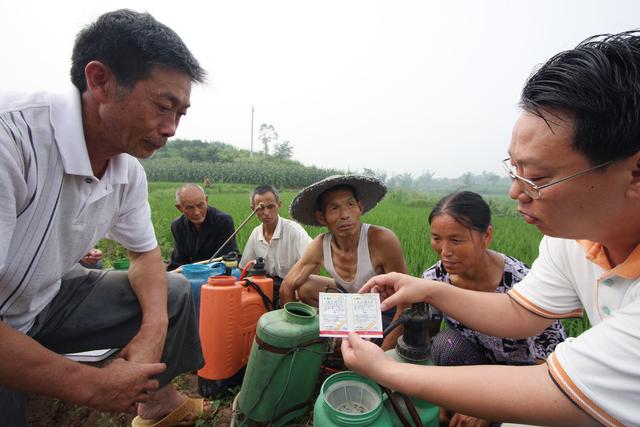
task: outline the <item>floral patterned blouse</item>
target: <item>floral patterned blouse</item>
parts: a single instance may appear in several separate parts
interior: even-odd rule
[[[444,319],[448,327],[456,330],[480,348],[487,358],[497,364],[518,365],[527,365],[535,363],[537,359],[545,360],[548,355],[552,353],[556,346],[566,338],[566,334],[559,319],[538,335],[523,339],[514,339],[489,336],[468,328],[461,323],[431,306],[431,320],[438,321]],[[514,258],[500,253],[504,258],[505,264],[503,277],[495,292],[506,293],[516,283],[522,280],[529,270],[525,264]],[[439,262],[425,271],[421,277],[451,284],[451,279],[442,262]]]

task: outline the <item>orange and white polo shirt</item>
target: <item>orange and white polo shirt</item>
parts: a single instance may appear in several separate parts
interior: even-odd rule
[[[550,374],[556,383],[570,399],[598,421],[605,425],[616,426],[640,425],[640,244],[623,263],[615,267],[611,266],[602,246],[598,243],[553,238],[545,236],[540,243],[540,253],[527,276],[508,292],[511,298],[533,313],[548,318],[581,317],[586,312],[592,327],[576,338],[570,338],[558,345],[547,361]]]

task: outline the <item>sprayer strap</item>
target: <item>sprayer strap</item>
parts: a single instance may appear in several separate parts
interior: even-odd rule
[[[256,421],[249,418],[248,417],[246,421],[250,420],[250,425],[253,427],[266,427],[271,426],[278,422],[282,418],[292,412],[311,406],[315,402],[312,400],[308,400],[303,402],[302,402],[292,406],[279,414],[269,421]]]
[[[287,348],[273,346],[267,343],[262,340],[256,334],[255,338],[256,342],[260,348],[273,353],[280,354],[285,354],[289,353],[292,349],[297,348],[310,346],[316,344],[323,343],[326,341],[321,338],[314,339],[301,344],[295,347]]]
[[[410,397],[405,394],[401,393],[401,395],[410,414],[413,420],[416,427],[424,427],[421,419],[413,402]]]
[[[411,427],[408,421],[404,415],[396,400],[393,392],[389,389],[383,386],[380,386],[387,395],[394,411],[399,420],[403,427]]]
[[[267,312],[272,310],[273,308],[273,303],[269,297],[263,292],[259,285],[254,282],[249,279],[251,278],[247,278],[245,279],[246,283],[247,284],[242,286],[248,287],[251,286],[261,297],[264,305],[267,311]]]
[[[413,422],[415,427],[424,427],[423,423],[412,400],[408,396],[404,394],[399,392],[394,392],[386,387],[379,385],[387,395],[394,411],[401,423],[405,427],[411,427],[411,425],[405,416],[397,401],[396,400],[396,396],[402,398],[411,418]]]

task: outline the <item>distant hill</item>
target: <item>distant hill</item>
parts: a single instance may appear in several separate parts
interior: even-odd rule
[[[389,188],[410,190],[415,192],[444,194],[459,190],[469,190],[484,194],[506,195],[511,182],[509,178],[486,171],[479,174],[465,173],[457,178],[436,178],[434,173],[426,169],[419,177],[407,172],[389,176],[385,171],[365,168],[361,171],[347,171],[306,166],[299,162],[286,157],[256,153],[251,156],[249,151],[221,142],[204,142],[200,140],[187,140],[177,139],[171,141],[151,159],[141,161],[150,181],[193,182],[204,182],[207,177],[211,183],[229,183],[259,185],[264,184],[271,184],[279,188],[301,188],[331,175],[347,173],[359,173],[377,178],[386,183]]]
[[[218,142],[205,142],[198,140],[183,140],[177,139],[170,142],[151,159],[141,161],[150,181],[197,182],[202,182],[207,178],[212,182],[237,183],[258,185],[263,184],[272,184],[279,188],[298,188],[303,187],[331,175],[345,173],[344,171],[305,166],[299,162],[285,157],[254,153],[252,157],[248,150],[238,149],[229,144]]]

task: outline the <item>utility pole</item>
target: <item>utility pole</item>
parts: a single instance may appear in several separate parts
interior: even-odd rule
[[[250,151],[250,157],[252,157],[253,151],[253,133],[254,125],[253,127],[254,117],[254,107],[252,104],[251,111],[251,132]]]

